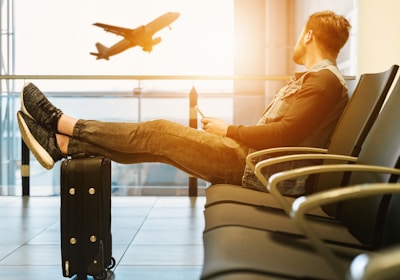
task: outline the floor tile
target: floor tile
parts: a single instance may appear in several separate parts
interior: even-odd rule
[[[203,210],[205,209],[195,208],[173,207],[157,207],[159,208],[155,208],[150,212],[148,217],[154,218],[155,217],[161,217],[172,218],[170,217],[179,218],[177,217],[184,218],[197,218],[204,217]]]
[[[173,218],[157,217],[148,217],[144,222],[142,226],[142,229],[146,229],[155,228],[160,229],[169,228],[192,229],[203,230],[205,222],[203,217],[193,217],[189,219],[183,217],[179,218],[171,217]]]
[[[3,196],[2,198],[1,196],[0,203],[0,207],[6,206],[15,202],[16,201],[20,199],[19,197],[11,196]]]
[[[13,252],[17,250],[20,246],[19,244],[0,244],[0,261],[4,258],[5,258]],[[2,278],[0,277],[0,279],[4,279]]]
[[[203,261],[203,249],[202,245],[187,245],[183,246],[165,245],[131,245],[122,259],[119,265],[153,265],[160,266],[165,265],[172,266],[187,265],[194,266],[202,265]]]
[[[112,230],[112,240],[113,245],[124,245],[128,246],[133,240],[137,234],[139,230],[139,228],[134,229],[130,228],[131,229],[124,229]]]
[[[123,217],[123,216],[128,217],[133,217],[138,218],[145,217],[149,214],[152,209],[152,207],[131,207],[127,206],[129,207],[113,207],[112,210],[112,216]]]
[[[175,207],[194,208],[199,208],[204,209],[205,201],[205,197],[159,197],[157,201],[154,206],[155,208],[158,207]]]
[[[0,266],[0,279],[11,280],[63,280],[68,279],[63,277],[61,267],[59,266],[24,266]]]
[[[190,229],[182,229],[177,228],[173,229],[169,228],[165,228],[163,229],[141,229],[138,233],[133,242],[133,244],[144,244],[149,245],[153,244],[168,245],[202,245],[202,231]]]
[[[112,279],[119,280],[133,280],[137,279],[156,280],[184,280],[199,279],[201,274],[202,266],[128,266],[120,265],[115,271]]]
[[[27,244],[34,245],[59,245],[60,243],[60,237],[61,239],[60,232],[59,221],[58,221],[53,224],[57,224],[54,226],[50,226],[38,234],[33,238],[27,242]]]
[[[185,197],[164,197],[112,197],[112,237],[113,241],[112,254],[116,261],[114,273],[109,275],[108,279],[130,280],[135,279],[175,279],[198,279],[201,273],[203,258],[202,233],[204,228],[204,197],[193,198]],[[0,197],[0,273],[0,279],[15,280],[26,280],[69,279],[62,276],[61,261],[60,228],[60,197]],[[93,280],[92,276],[87,279]]]
[[[136,196],[117,197],[113,196],[111,200],[112,204],[112,207],[136,208],[145,207],[151,207],[157,202],[158,198],[159,197],[148,197],[140,196],[134,197]]]
[[[7,265],[30,266],[39,266],[43,265],[46,266],[61,265],[60,249],[60,245],[49,245],[24,245],[15,251],[6,258],[0,261],[0,266]]]

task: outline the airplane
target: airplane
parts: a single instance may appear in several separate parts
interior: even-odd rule
[[[96,60],[103,59],[109,60],[109,57],[115,55],[124,51],[129,48],[137,46],[142,46],[143,51],[150,52],[152,51],[154,45],[158,44],[162,41],[160,37],[153,38],[153,35],[160,30],[167,26],[171,29],[169,25],[177,19],[181,15],[178,13],[170,12],[160,16],[146,25],[143,25],[135,29],[132,29],[109,25],[101,23],[94,23],[93,25],[103,28],[105,32],[110,32],[125,37],[123,39],[112,46],[108,48],[100,43],[96,43],[96,46],[98,53],[92,52],[89,54],[96,56]]]

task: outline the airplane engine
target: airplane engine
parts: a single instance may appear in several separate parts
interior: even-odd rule
[[[143,51],[151,52],[152,51],[152,47],[157,44],[158,44],[163,40],[159,37],[156,38],[152,39],[153,40],[146,44],[145,44],[143,48]]]
[[[152,40],[152,46],[153,46],[160,43],[162,41],[161,37],[158,37]]]

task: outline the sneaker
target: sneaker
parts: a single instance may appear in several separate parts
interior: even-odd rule
[[[24,86],[21,92],[21,109],[23,113],[34,120],[46,129],[51,130],[57,132],[57,122],[60,116],[63,114],[61,110],[55,107],[37,87],[33,84],[28,82]]]
[[[42,127],[31,118],[25,114],[21,110],[17,114],[17,118],[22,138],[31,151],[42,166],[47,169],[51,169],[54,165],[55,161],[60,160],[66,156],[61,153],[56,143],[55,133],[47,130]]]

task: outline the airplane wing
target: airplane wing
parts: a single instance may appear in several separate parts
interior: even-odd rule
[[[133,29],[126,28],[115,26],[105,24],[101,23],[94,23],[93,25],[100,27],[104,29],[104,31],[109,32],[122,36],[127,36],[132,33]]]

